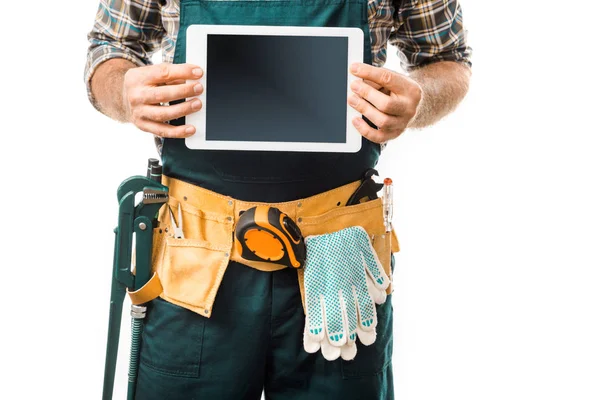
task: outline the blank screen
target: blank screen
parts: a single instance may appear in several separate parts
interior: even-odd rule
[[[223,35],[209,34],[207,40],[206,125],[206,139],[224,141],[260,141],[346,143],[347,108],[348,37],[336,37],[247,35]]]

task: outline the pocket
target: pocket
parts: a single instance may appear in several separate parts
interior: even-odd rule
[[[173,237],[166,237],[162,261],[157,264],[156,269],[163,287],[163,292],[162,296],[165,300],[184,307],[204,316],[210,317],[215,297],[228,264],[230,245],[212,245],[208,242],[200,239],[177,239]]]
[[[140,362],[147,367],[160,373],[175,376],[198,377],[200,373],[200,363],[202,350],[204,327],[204,318],[190,311],[176,305],[167,302],[161,298],[157,298],[150,303],[142,335],[142,341],[140,357]]]
[[[157,273],[163,288],[161,296],[164,300],[185,308],[206,317],[210,317],[217,291],[228,263],[230,250],[232,245],[231,224],[226,215],[206,213],[196,209],[187,204],[185,200],[181,203],[172,197],[168,204],[160,210],[158,217],[159,225],[154,231],[154,238],[152,257],[152,271]],[[177,213],[178,206],[182,209],[184,239],[178,239],[173,236],[169,206]]]
[[[392,297],[389,296],[384,304],[376,306],[378,322],[376,329],[377,335],[375,342],[371,345],[365,347],[358,339],[357,344],[357,354],[354,360],[348,361],[342,360],[342,374],[344,379],[355,379],[377,375],[390,365],[392,360],[393,344],[393,316]]]

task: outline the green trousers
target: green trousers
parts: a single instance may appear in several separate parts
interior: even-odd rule
[[[304,351],[302,341],[305,318],[302,307],[296,271],[289,269],[273,272],[263,272],[232,262],[228,267],[217,296],[211,318],[206,318],[158,298],[150,304],[144,328],[136,399],[142,400],[259,400],[264,389],[265,400],[393,400],[393,382],[391,362],[392,346],[392,300],[390,295],[385,304],[377,306],[377,341],[371,346],[358,345],[358,356],[352,361],[326,361],[321,353],[309,354]]]

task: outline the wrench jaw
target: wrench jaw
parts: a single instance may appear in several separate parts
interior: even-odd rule
[[[143,191],[143,201],[142,199],[143,204],[163,204],[167,202],[169,197],[168,196],[168,190],[155,189],[149,188],[144,188]]]
[[[148,178],[144,176],[133,176],[128,178],[122,182],[117,191],[117,199],[120,203],[130,192],[136,194],[142,191],[143,195],[143,204],[164,203],[168,200],[168,188],[160,183]]]

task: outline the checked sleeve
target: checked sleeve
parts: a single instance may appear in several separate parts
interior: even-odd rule
[[[408,71],[420,66],[439,61],[452,61],[464,63],[470,67],[472,50],[467,44],[467,32],[464,28],[462,10],[458,0],[402,0],[396,9],[396,29],[390,34],[389,43],[397,47],[400,60],[403,68]]]
[[[162,24],[160,10],[160,2],[153,0],[100,0],[94,25],[88,36],[90,44],[88,49],[84,77],[90,102],[96,107],[90,86],[90,80],[96,68],[103,62],[113,58],[120,58],[128,60],[139,66],[151,64],[150,58],[160,47],[165,31]]]

